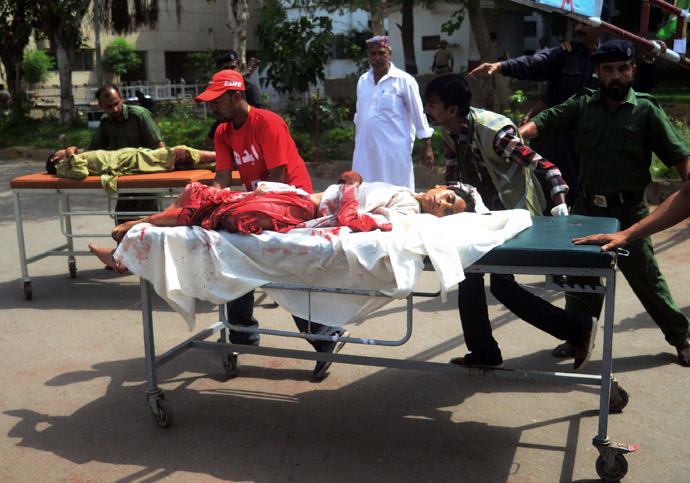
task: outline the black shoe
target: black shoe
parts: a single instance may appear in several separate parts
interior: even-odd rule
[[[324,378],[326,374],[332,363],[332,361],[317,361],[314,369],[313,374],[314,379],[319,380]],[[331,353],[335,354],[339,352],[345,344],[345,341],[336,340],[327,344],[320,352],[327,353]],[[350,333],[348,331],[344,331],[337,335],[338,339],[342,337],[349,337]]]
[[[594,345],[598,320],[592,317],[588,317],[591,328],[583,339],[577,343],[573,345],[573,350],[575,359],[573,367],[576,372],[582,371],[589,361],[591,356]]]
[[[492,356],[478,356],[474,353],[469,353],[464,356],[450,358],[449,363],[458,365],[494,368],[501,368],[504,363],[500,354]]]
[[[680,365],[687,367],[690,367],[690,335],[685,340],[685,341],[680,344],[675,346],[677,350]]]

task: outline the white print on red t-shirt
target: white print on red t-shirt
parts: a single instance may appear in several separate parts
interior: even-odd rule
[[[252,153],[250,153],[245,149],[242,157],[238,152],[234,151],[233,152],[235,163],[238,167],[239,166],[246,163],[253,163],[258,161],[259,157],[258,153],[254,145],[252,143],[251,149]]]

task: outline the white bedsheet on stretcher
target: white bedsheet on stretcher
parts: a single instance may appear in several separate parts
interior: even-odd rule
[[[274,283],[382,291],[394,298],[403,298],[411,292],[423,268],[423,257],[428,255],[439,278],[442,295],[445,301],[447,291],[465,278],[463,268],[469,266],[486,253],[531,225],[530,214],[524,210],[506,210],[486,214],[464,213],[441,218],[426,214],[399,216],[393,220],[393,231],[353,233],[347,228],[295,229],[285,233],[265,232],[255,235],[210,231],[197,227],[181,227],[163,228],[141,223],[132,228],[116,250],[115,257],[137,275],[150,281],[157,293],[177,311],[193,330],[196,298],[218,304],[231,300],[270,282]],[[335,294],[311,293],[311,315],[305,291],[265,289],[269,296],[294,315],[329,325],[340,325],[361,318],[388,303],[390,298]]]

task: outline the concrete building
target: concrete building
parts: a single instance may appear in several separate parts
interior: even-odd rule
[[[159,22],[155,29],[146,28],[123,37],[134,46],[142,62],[139,68],[118,78],[105,72],[104,77],[105,82],[144,82],[158,84],[184,82],[189,85],[198,82],[202,72],[188,66],[185,60],[187,54],[192,52],[223,51],[233,48],[233,38],[227,26],[227,3],[218,1],[182,0],[181,20],[179,22],[174,2],[160,2]],[[437,1],[432,7],[416,5],[414,12],[414,42],[416,59],[419,75],[431,74],[431,64],[440,39],[445,38],[454,52],[456,73],[470,68],[480,59],[470,31],[469,18],[465,19],[460,29],[450,36],[441,32],[441,26],[455,10],[455,6]],[[525,24],[522,14],[492,15],[490,11],[485,17],[490,32],[497,42],[497,59],[505,50],[512,56],[520,55],[534,46],[525,44]],[[86,45],[74,57],[72,82],[75,87],[96,86],[97,78],[95,67],[95,35],[92,26],[84,25]],[[331,14],[335,35],[368,30],[369,14],[363,11],[346,12]],[[393,51],[393,63],[404,69],[401,33],[397,26],[403,21],[400,7],[387,8],[387,25]],[[326,68],[326,78],[343,78],[356,75],[356,64],[336,53]],[[250,13],[247,31],[247,55],[255,55],[259,44],[253,33],[258,21],[257,2],[250,1],[249,7]],[[100,42],[102,52],[116,36],[101,27]],[[59,86],[58,74],[56,69],[46,84],[49,88]],[[44,40],[30,47],[51,51],[51,42]],[[289,9],[288,14],[291,18],[304,13],[297,9]],[[484,0],[483,5],[489,10],[493,8],[493,2]],[[253,80],[258,81],[259,72],[255,72]],[[270,95],[275,96],[269,89],[261,89]],[[325,11],[316,15],[328,15]]]

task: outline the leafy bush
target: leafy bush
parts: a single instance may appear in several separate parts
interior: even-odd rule
[[[163,103],[159,102],[154,107],[154,115],[162,117],[158,122],[163,138],[167,146],[184,145],[199,149],[203,149],[205,138],[213,122],[213,119],[205,120],[198,117],[195,110],[194,104],[187,102],[173,102]]]
[[[208,82],[217,70],[216,61],[220,54],[219,52],[209,49],[208,51],[200,53],[187,53],[185,57],[184,67],[199,69],[202,71],[202,75],[197,80],[197,82]]]
[[[33,86],[45,83],[48,79],[49,75],[48,71],[54,67],[54,63],[51,57],[46,54],[46,52],[39,50],[29,50],[24,55],[22,62],[22,67],[24,74],[24,80],[28,86],[32,87]]]
[[[284,111],[284,115],[290,119],[291,129],[298,131],[311,132],[315,132],[316,126],[317,100],[315,95],[304,106],[293,102],[288,103]],[[334,128],[341,127],[347,118],[347,109],[340,106],[328,97],[325,96],[320,98],[318,102],[319,124],[319,131],[324,132]]]
[[[653,155],[652,164],[650,170],[652,178],[675,179],[681,179],[675,167],[669,167],[662,163],[656,155]],[[677,120],[671,119],[676,129],[684,140],[686,144],[690,145],[690,128],[687,123]]]
[[[315,143],[314,139],[312,135],[306,132],[297,132],[291,131],[291,135],[295,143],[297,148],[300,155],[304,161],[313,161],[315,158]]]
[[[510,96],[508,100],[510,108],[503,111],[503,115],[509,118],[518,126],[525,114],[524,111],[525,104],[527,103],[528,99],[522,90],[516,90],[514,94]]]
[[[126,41],[126,39],[120,37],[113,40],[105,49],[103,54],[102,63],[104,70],[120,75],[138,67],[142,62],[134,51],[134,47]]]

